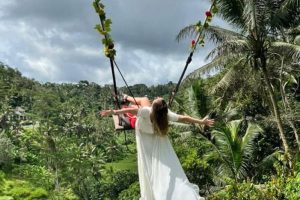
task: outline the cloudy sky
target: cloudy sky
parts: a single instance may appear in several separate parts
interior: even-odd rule
[[[92,0],[11,0],[8,1],[0,1],[0,61],[13,68],[17,68],[25,76],[43,82],[77,82],[81,80],[86,80],[103,85],[112,83],[111,73],[108,59],[103,55],[101,37],[93,27],[100,21],[92,6]],[[210,6],[210,2],[205,0],[101,0],[105,4],[107,17],[112,19],[112,37],[115,41],[117,52],[116,61],[129,84],[144,83],[148,85],[164,84],[170,81],[177,82],[182,71],[189,52],[190,39],[177,43],[175,38],[180,29],[205,18],[205,12]],[[187,72],[187,74],[204,64],[204,58],[212,45],[208,45],[195,54]],[[212,22],[221,26],[225,23],[216,17]],[[118,76],[117,85],[124,85],[122,79]]]

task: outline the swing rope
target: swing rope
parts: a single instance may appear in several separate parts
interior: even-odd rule
[[[139,108],[139,106],[132,92],[127,83],[127,82],[124,77],[117,64],[115,60],[113,58],[113,61],[121,76],[125,84],[127,89],[132,97],[133,97],[135,103]]]
[[[104,9],[104,5],[99,1],[101,0],[95,0],[93,3],[95,10],[98,14],[99,15],[100,23],[95,26],[95,30],[96,28],[100,34],[104,36],[104,38],[102,41],[105,47],[104,51],[105,55],[109,58],[110,62],[111,69],[113,81],[114,93],[115,94],[114,98],[115,98],[117,103],[117,107],[120,109],[121,108],[120,103],[118,99],[118,94],[119,94],[117,90],[116,80],[114,66],[117,68],[130,94],[133,98],[136,105],[139,107],[135,98],[126,81],[117,64],[114,58],[116,53],[114,46],[113,41],[109,33],[111,29],[110,27],[111,21],[110,19],[106,19],[106,15]]]
[[[204,44],[203,37],[204,39],[203,32],[204,28],[208,28],[209,24],[207,24],[211,21],[212,17],[212,13],[216,13],[217,11],[216,5],[215,4],[216,0],[213,0],[210,8],[209,11],[206,12],[206,17],[203,25],[201,25],[201,22],[199,22],[195,25],[199,27],[198,35],[196,41],[193,41],[191,50],[186,62],[184,69],[174,90],[171,92],[169,100],[169,107],[171,107],[176,94],[177,94],[178,91],[181,83],[189,64],[191,63],[193,55],[200,40],[200,42],[203,46]]]
[[[116,53],[114,48],[113,41],[109,35],[111,20],[106,18],[104,9],[104,5],[100,1],[102,0],[94,0],[93,4],[96,11],[99,15],[101,25],[97,24],[95,28],[99,31],[100,34],[104,35],[104,40],[101,40],[105,47],[104,52],[105,54],[110,60],[111,69],[113,78],[114,90],[116,97],[118,107],[120,107],[117,95],[118,95],[116,84],[115,74],[114,69],[114,64],[119,72],[130,94],[133,98],[137,106],[138,106],[137,102],[124,77],[115,61],[114,57]],[[193,40],[192,47],[189,55],[187,59],[182,73],[174,89],[171,93],[169,99],[169,107],[171,107],[174,99],[178,91],[183,78],[188,67],[192,60],[193,55],[197,47],[197,44],[200,43],[204,46],[204,41],[203,30],[209,27],[209,23],[212,18],[212,13],[216,13],[218,9],[215,4],[216,0],[212,0],[212,3],[209,10],[205,13],[206,17],[203,26],[200,21],[196,25],[198,31],[198,35],[196,41]]]
[[[169,99],[169,107],[171,107],[173,101],[175,96],[176,95],[182,80],[185,73],[189,64],[191,63],[193,54],[193,51],[192,51],[187,59],[184,69],[175,88],[172,92]]]

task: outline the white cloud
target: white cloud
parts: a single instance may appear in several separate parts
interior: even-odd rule
[[[55,0],[51,1],[41,0],[28,0],[24,3],[14,0],[0,2],[0,36],[2,40],[0,44],[0,61],[14,68],[18,68],[24,75],[42,82],[77,82],[81,80],[93,81],[102,85],[112,83],[109,60],[102,53],[101,37],[94,29],[95,24],[100,22],[92,7],[92,0]],[[130,85],[140,83],[144,83],[149,85],[163,83],[170,81],[177,82],[182,71],[189,51],[187,40],[179,44],[175,42],[175,37],[178,31],[185,26],[191,24],[204,17],[204,11],[209,8],[209,2],[193,0],[189,2],[177,0],[149,0],[145,1],[133,0],[118,0],[112,1],[104,0],[106,7],[107,16],[113,20],[112,33],[117,51],[116,60],[126,79]],[[204,63],[203,59],[207,52],[207,48],[200,53],[195,53],[193,61],[186,73],[187,74],[200,66]],[[123,81],[118,74],[118,85],[124,85]]]
[[[55,81],[56,74],[58,73],[58,68],[49,58],[43,57],[37,59],[29,58],[25,56],[24,57],[24,63],[27,64],[28,68],[34,72],[38,74],[44,79],[46,79],[50,81]]]

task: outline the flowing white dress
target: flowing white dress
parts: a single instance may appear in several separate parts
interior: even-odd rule
[[[150,118],[151,107],[144,107],[138,110],[136,128],[136,136],[138,159],[138,169],[140,188],[141,196],[140,200],[204,200],[204,198],[199,196],[199,190],[198,186],[190,183],[187,178],[182,168],[178,158],[169,140],[168,136],[160,136],[154,133],[152,124]],[[168,115],[169,121],[177,121],[179,116],[169,110]]]

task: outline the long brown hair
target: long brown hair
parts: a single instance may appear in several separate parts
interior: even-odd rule
[[[150,115],[153,125],[154,130],[156,134],[163,135],[161,136],[167,135],[169,126],[168,119],[168,106],[165,100],[161,99],[162,100],[153,102],[152,107],[152,111]]]

